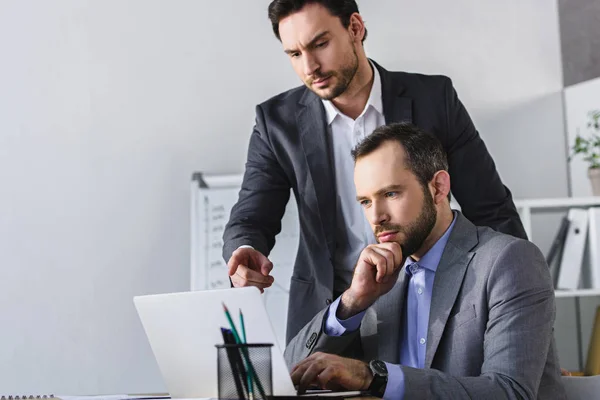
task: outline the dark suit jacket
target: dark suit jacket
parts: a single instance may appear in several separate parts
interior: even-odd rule
[[[476,227],[459,213],[438,265],[433,284],[428,327],[424,370],[401,366],[405,379],[405,399],[566,399],[553,337],[553,328],[555,317],[555,303],[553,287],[547,265],[541,252],[530,242],[496,232],[486,227]],[[403,269],[394,288],[375,302],[366,312],[359,330],[337,337],[328,336],[323,329],[326,307],[312,319],[287,346],[284,355],[290,367],[316,351],[325,352],[368,361],[378,359],[394,364],[399,364],[403,314],[409,278]]]
[[[303,85],[283,93],[256,107],[256,124],[250,139],[246,168],[238,201],[234,207],[224,233],[223,257],[227,262],[233,252],[241,245],[250,245],[264,254],[268,255],[281,228],[281,223],[291,188],[297,200],[300,228],[300,241],[291,283],[286,337],[288,341],[333,298],[334,269],[333,265],[336,242],[336,194],[332,153],[328,140],[325,111],[321,99]],[[526,236],[513,202],[510,191],[502,184],[494,163],[463,105],[458,98],[450,79],[446,77],[387,71],[375,63],[381,77],[383,106],[386,123],[399,122],[410,122],[437,136],[447,152],[453,192],[465,216],[478,225],[487,226],[522,238]]]

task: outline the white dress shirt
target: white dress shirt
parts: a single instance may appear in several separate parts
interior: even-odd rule
[[[331,101],[322,100],[325,108],[329,134],[333,149],[337,198],[336,250],[334,264],[336,278],[334,284],[334,290],[340,292],[346,289],[350,285],[354,268],[361,251],[369,244],[376,242],[375,237],[360,205],[356,200],[356,193],[353,176],[354,164],[350,151],[363,139],[371,133],[378,127],[385,124],[383,110],[381,80],[377,68],[371,64],[374,74],[372,86],[368,100],[362,113],[354,120],[344,114],[335,107]]]

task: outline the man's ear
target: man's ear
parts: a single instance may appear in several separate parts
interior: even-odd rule
[[[362,43],[366,31],[365,27],[364,22],[360,14],[355,12],[350,17],[349,25],[348,27],[349,31],[352,36],[354,42],[358,43]]]
[[[433,199],[435,204],[438,204],[448,199],[448,195],[451,189],[450,181],[450,177],[447,171],[441,170],[436,172],[430,182],[430,191],[431,189]]]

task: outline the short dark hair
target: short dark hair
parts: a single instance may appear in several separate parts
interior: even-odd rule
[[[308,4],[316,3],[323,6],[334,16],[339,18],[345,29],[349,27],[351,14],[359,13],[358,5],[355,0],[273,0],[268,7],[268,15],[272,25],[273,31],[278,40],[281,40],[279,29],[279,24],[280,20],[294,13],[299,11]],[[363,43],[367,36],[367,31],[365,27],[365,34],[362,40]]]
[[[368,136],[359,143],[352,151],[352,156],[355,162],[359,159],[375,151],[385,143],[390,141],[394,141],[402,145],[406,155],[405,161],[408,169],[413,172],[423,187],[426,187],[437,171],[443,170],[448,171],[448,165],[447,156],[441,143],[435,136],[409,123],[391,123],[393,124],[384,125],[376,129]],[[450,193],[447,198],[450,200]]]

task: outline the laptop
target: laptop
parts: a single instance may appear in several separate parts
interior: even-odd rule
[[[280,347],[277,341],[260,292],[256,287],[239,288],[151,295],[134,297],[134,303],[167,388],[172,398],[218,398],[217,355],[216,344],[223,344],[220,327],[228,328],[229,324],[223,310],[223,302],[228,308],[239,330],[239,309],[243,312],[248,343],[273,343],[271,354],[272,362],[273,396],[296,396],[297,392],[293,384]],[[352,396],[361,392],[339,392],[335,395]],[[319,397],[327,394],[319,392]]]

